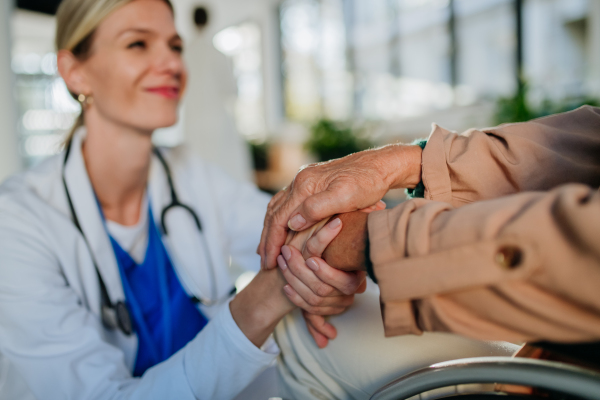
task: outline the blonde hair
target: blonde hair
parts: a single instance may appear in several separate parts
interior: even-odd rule
[[[55,43],[57,51],[64,50],[72,52],[74,56],[81,60],[87,59],[91,54],[91,50],[94,34],[97,28],[106,17],[119,8],[135,0],[62,0],[56,14],[56,32]],[[84,110],[82,105],[82,109],[66,139],[65,143],[69,142],[78,128],[84,125]],[[161,0],[165,2],[173,12],[173,9],[170,0]],[[77,100],[78,94],[72,93],[70,94]]]

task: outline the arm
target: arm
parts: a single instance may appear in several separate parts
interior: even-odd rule
[[[354,211],[374,203],[390,189],[399,187],[412,188],[422,180],[425,186],[425,198],[447,202],[457,206],[478,200],[493,198],[522,191],[547,190],[567,182],[578,182],[597,187],[600,183],[600,136],[597,128],[600,124],[600,109],[586,106],[574,111],[519,124],[511,124],[480,131],[472,130],[460,135],[435,126],[424,151],[417,146],[394,145],[359,153],[326,163],[310,165],[298,173],[290,188],[276,196],[269,206],[258,251],[266,268],[274,267],[276,257],[285,240],[288,227],[295,230],[305,229],[320,220],[335,214]]]
[[[511,341],[547,340],[562,342],[600,340],[600,298],[596,295],[600,280],[600,194],[589,187],[574,184],[561,187],[547,193],[525,193],[478,203],[454,209],[443,203],[422,201],[410,202],[389,213],[383,212],[368,221],[371,241],[371,257],[380,287],[386,334],[417,333],[423,330],[450,331],[481,339],[499,339]]]
[[[106,332],[98,315],[89,310],[86,300],[66,280],[59,257],[54,250],[58,246],[74,246],[73,252],[81,245],[68,230],[63,237],[50,237],[38,220],[23,215],[22,211],[0,212],[0,324],[0,352],[19,372],[37,399],[71,398],[102,399],[163,399],[167,398],[194,399],[232,398],[274,361],[277,355],[261,351],[238,328],[227,306],[223,308],[187,346],[164,362],[150,369],[141,378],[134,378],[125,364],[123,351],[108,340],[134,346],[136,338],[125,338],[117,332]],[[85,250],[81,255],[85,267]]]
[[[446,331],[486,340],[530,341],[545,340],[564,342],[600,340],[600,299],[597,294],[600,281],[600,193],[585,186],[575,184],[561,187],[547,193],[525,193],[477,203],[454,209],[450,204],[419,199],[406,202],[396,208],[371,214],[368,219],[370,256],[381,293],[382,310],[386,335],[419,334],[423,331]],[[332,258],[327,262],[348,269],[364,269],[364,258],[353,265],[344,264],[335,254],[345,254],[353,247],[346,245],[365,235],[364,219],[357,222],[357,233],[344,240],[343,231],[332,244]]]
[[[446,130],[435,125],[423,152],[422,161],[422,179],[425,186],[425,198],[449,203],[456,207],[475,201],[489,199],[525,191],[549,190],[564,183],[581,183],[596,187],[600,185],[600,132],[600,109],[586,106],[570,112],[554,115],[522,123],[508,124],[482,130],[470,130],[461,134]]]

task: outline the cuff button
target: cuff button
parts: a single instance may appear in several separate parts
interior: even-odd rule
[[[502,246],[498,251],[495,256],[495,262],[504,269],[509,270],[516,268],[520,265],[523,259],[523,255],[522,251],[518,247],[512,246]]]

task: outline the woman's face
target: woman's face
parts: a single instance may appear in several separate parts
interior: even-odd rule
[[[176,31],[172,12],[168,5],[159,0],[135,0],[110,14],[97,28],[91,48],[91,56],[82,63],[81,68],[87,89],[93,97],[92,107],[99,117],[135,129],[148,131],[176,124],[178,104],[185,87],[187,74],[182,58],[182,41]]]

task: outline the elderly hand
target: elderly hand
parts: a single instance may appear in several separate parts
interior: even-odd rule
[[[288,228],[297,231],[304,230],[318,222],[335,214],[355,211],[375,206],[388,190],[395,188],[413,188],[420,182],[422,149],[418,146],[406,145],[390,145],[377,149],[364,151],[324,163],[311,164],[301,169],[294,179],[291,186],[275,195],[269,204],[260,243],[257,252],[261,255],[263,268],[267,269],[274,268],[277,264],[276,260],[286,239]]]

